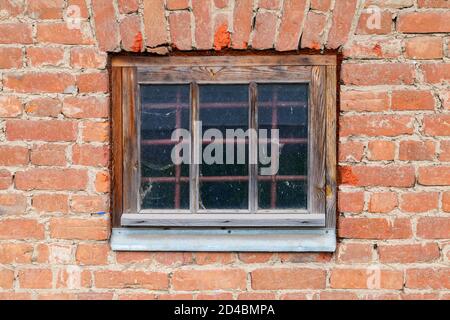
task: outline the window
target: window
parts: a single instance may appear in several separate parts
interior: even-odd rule
[[[269,55],[253,56],[233,56],[112,57],[113,195],[113,225],[112,248],[118,250],[233,251],[333,251],[335,246],[336,174],[336,57],[328,55]]]

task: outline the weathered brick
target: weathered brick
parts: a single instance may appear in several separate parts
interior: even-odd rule
[[[44,20],[45,19],[61,19],[63,16],[64,0],[45,0],[41,1],[27,1],[28,3],[26,14],[30,16],[31,18],[36,19]]]
[[[29,47],[26,52],[27,60],[27,64],[34,67],[51,66],[56,67],[64,65],[64,49],[60,48],[48,47]]]
[[[32,28],[31,24],[21,23],[2,23],[0,26],[0,44],[30,44],[33,42],[32,35]]]
[[[35,165],[46,166],[65,166],[67,163],[66,155],[66,151],[67,147],[65,145],[51,144],[44,144],[38,145],[32,147],[31,154],[31,163]]]
[[[418,171],[418,182],[419,184],[431,186],[436,185],[438,186],[443,185],[450,185],[450,167],[446,166],[438,166],[434,167],[420,167]]]
[[[141,288],[153,290],[163,290],[168,288],[168,279],[167,274],[161,272],[139,271],[125,271],[103,270],[99,270],[94,273],[96,287],[101,288]]]
[[[358,162],[362,160],[364,153],[364,145],[362,142],[354,141],[349,141],[344,143],[340,143],[339,148],[339,161],[342,162]]]
[[[83,124],[82,133],[82,137],[84,142],[106,142],[109,138],[109,124],[105,122],[86,122]]]
[[[98,192],[102,193],[106,193],[110,191],[110,177],[108,172],[100,172],[96,174],[94,183],[95,189]]]
[[[80,240],[107,240],[109,235],[109,229],[108,220],[101,218],[80,219],[72,218],[52,218],[50,221],[50,234],[52,238],[61,239],[67,239],[71,240],[75,239]]]
[[[369,149],[368,158],[371,160],[379,161],[386,160],[384,161],[394,160],[396,147],[394,142],[390,141],[378,140],[374,140],[376,141],[370,141],[368,145],[368,151]]]
[[[32,205],[35,210],[40,213],[49,213],[53,212],[60,213],[64,213],[68,212],[68,196],[64,194],[38,194],[33,196],[32,201]]]
[[[331,7],[332,0],[311,0],[311,9],[312,9],[325,12],[329,10]]]
[[[85,265],[103,265],[107,264],[108,257],[108,253],[110,249],[107,244],[91,244],[88,243],[84,244],[79,244],[77,248],[76,255],[76,260],[78,264]]]
[[[231,36],[232,46],[235,49],[246,49],[248,45],[250,39],[250,35],[252,26],[253,6],[253,0],[241,0],[236,2],[235,3],[235,7],[233,15],[233,32]]]
[[[420,67],[424,75],[425,83],[439,84],[439,83],[443,84],[447,83],[447,85],[450,81],[450,63],[436,63],[432,64],[424,64]]]
[[[401,141],[399,151],[399,159],[405,161],[409,161],[411,160],[416,161],[433,160],[435,156],[435,149],[436,147],[434,141],[420,141],[409,140],[405,141]]]
[[[397,194],[394,192],[376,192],[378,193],[373,193],[370,197],[368,210],[369,212],[380,213],[387,213],[393,211],[398,205],[398,201]]]
[[[102,196],[92,195],[93,196],[87,195],[75,195],[71,197],[70,207],[73,212],[82,213],[92,213],[103,212],[108,210],[108,202],[106,197]]]
[[[442,38],[438,37],[413,37],[415,38],[405,39],[405,57],[409,59],[441,59],[443,56],[443,43]]]
[[[12,182],[12,176],[10,172],[6,170],[1,170],[0,168],[0,190],[8,189],[10,186]]]
[[[15,271],[4,268],[1,268],[0,271],[0,289],[11,289],[13,288],[14,278],[14,272]]]
[[[417,192],[413,193],[406,193],[401,195],[400,209],[405,212],[412,213],[418,213],[425,212],[437,209],[438,207],[439,194],[434,192]]]
[[[103,51],[111,51],[116,49],[119,45],[120,40],[119,37],[119,26],[117,22],[116,14],[113,1],[111,0],[97,0],[92,3],[93,16],[95,23],[95,32],[99,47]]]
[[[0,116],[3,118],[13,118],[17,117],[21,115],[23,111],[22,105],[22,101],[18,98],[13,96],[4,96],[0,97]]]
[[[440,257],[440,253],[439,248],[436,243],[429,243],[425,244],[419,244],[397,245],[378,245],[379,258],[381,263],[417,263],[430,262],[436,260]]]
[[[392,13],[387,10],[383,10],[379,12],[379,17],[374,21],[374,15],[372,11],[368,12],[362,12],[356,29],[356,34],[371,34],[382,35],[391,33],[392,29]]]
[[[440,149],[439,160],[442,161],[446,161],[446,162],[450,161],[450,141],[441,141],[440,144]]]
[[[37,73],[15,74],[5,74],[4,83],[5,88],[12,91],[22,93],[72,93],[75,89],[75,80],[74,76],[68,73],[57,73],[35,72]]]
[[[25,165],[29,163],[29,152],[27,147],[12,146],[4,145],[0,145],[0,166],[20,166]]]
[[[61,44],[68,45],[72,45],[93,44],[94,40],[91,32],[89,24],[83,23],[81,24],[81,28],[76,28],[70,29],[67,23],[63,22],[58,23],[37,23],[37,41],[40,43]],[[95,0],[94,4],[98,2]]]
[[[22,49],[20,48],[10,48],[6,47],[4,48],[0,48],[0,69],[4,69],[21,68],[23,64],[22,61]]]
[[[33,248],[32,244],[24,243],[2,243],[0,246],[0,264],[28,264],[32,262]]]
[[[63,104],[62,113],[68,118],[77,118],[81,119],[90,118],[104,118],[108,117],[109,113],[109,102],[107,98],[91,97],[83,96],[85,97],[68,97],[63,100]]]
[[[107,73],[101,72],[96,73],[84,73],[79,75],[77,79],[77,85],[80,93],[101,93],[108,92],[109,88],[109,81]]]
[[[34,116],[43,117],[57,117],[61,112],[61,103],[58,99],[52,98],[37,98],[28,102],[25,107],[25,112],[30,115]]]
[[[184,12],[171,13],[169,16],[170,33],[173,46],[180,50],[192,50],[192,38],[190,26],[191,22],[190,13],[183,11]]]
[[[330,282],[330,287],[336,289],[403,289],[403,274],[401,271],[389,270],[358,269],[357,269],[334,269],[331,271]]]
[[[73,48],[70,52],[70,63],[73,68],[98,68],[100,69],[105,67],[106,61],[106,55],[97,51],[96,49],[92,48]]]
[[[283,5],[283,11],[277,39],[275,46],[276,50],[281,51],[294,50],[298,49],[300,36],[302,32],[301,28],[305,17],[305,8],[307,4],[307,0],[284,0]],[[271,30],[269,29],[266,36],[272,41]],[[267,27],[271,28],[272,24],[270,20]],[[260,48],[271,48],[266,46],[260,46]],[[269,18],[268,16],[263,18]],[[252,46],[256,48],[252,43]]]
[[[331,49],[336,49],[343,45],[347,42],[352,23],[355,13],[357,9],[357,0],[351,0],[347,1],[337,1],[333,10],[332,25],[328,36],[327,47]]]
[[[341,111],[385,111],[389,109],[390,105],[389,97],[387,93],[385,92],[359,91],[342,91],[341,94]]]
[[[423,11],[421,12],[408,12],[400,13],[397,19],[397,31],[405,33],[443,33],[450,32],[450,25],[447,23],[450,19],[450,12],[442,11]]]
[[[411,116],[395,115],[347,115],[340,118],[340,132],[341,136],[372,136],[376,137],[383,136],[391,137],[395,136],[411,134],[413,133],[413,119]]]
[[[361,213],[364,207],[364,193],[362,192],[339,192],[338,201],[338,208],[340,212],[357,213]]]
[[[68,190],[66,191],[75,190],[84,190],[87,185],[88,178],[86,170],[74,169],[54,169],[32,168],[25,171],[16,172],[15,185],[18,190]]]
[[[450,268],[416,268],[406,270],[406,287],[413,289],[424,289],[447,290],[450,288]]]
[[[424,116],[423,122],[424,126],[424,134],[432,136],[450,136],[450,114],[436,114]]]
[[[435,101],[433,95],[430,91],[418,90],[413,91],[409,90],[402,91],[393,91],[392,96],[392,110],[433,110],[435,107]]]
[[[118,0],[118,5],[120,13],[124,13],[125,14],[135,12],[138,10],[139,6],[139,1],[137,0]]]
[[[413,84],[415,76],[415,71],[413,65],[402,63],[366,63],[362,64],[356,63],[347,63],[342,66],[342,80],[345,84],[352,85],[366,86],[375,85],[388,85]]]
[[[246,273],[244,270],[236,269],[222,269],[218,270],[177,270],[173,272],[172,281],[173,288],[178,291],[214,290],[241,289],[246,288]]]
[[[412,187],[415,182],[415,172],[413,167],[409,166],[353,166],[351,167],[348,166],[339,168],[340,174],[340,183],[355,186],[373,186],[396,187]]]
[[[302,289],[324,289],[326,282],[326,271],[316,268],[315,269],[309,268],[264,268],[262,269],[257,269],[251,272],[251,282],[252,288],[257,290]]]
[[[307,16],[306,20],[305,25],[301,39],[301,47],[303,48],[320,49],[322,46],[322,41],[323,31],[326,25],[327,20],[325,15],[317,13],[310,11]]]
[[[36,121],[32,120],[10,120],[6,122],[6,136],[9,141],[18,140],[23,140],[46,141],[52,142],[57,141],[76,141],[77,123],[69,121],[49,120]]]
[[[120,32],[122,47],[125,51],[141,52],[143,47],[143,41],[141,29],[141,18],[138,16],[127,16],[120,22]]]
[[[23,215],[27,207],[27,199],[24,194],[9,193],[7,194],[0,194],[0,215]]]
[[[417,237],[425,239],[448,239],[450,236],[450,218],[446,217],[423,217],[418,220],[417,225]]]
[[[340,218],[338,232],[340,237],[346,238],[363,239],[409,239],[412,235],[411,220],[404,218],[398,218],[391,221],[384,218]]]
[[[372,38],[369,36],[364,36],[362,37],[358,37],[344,47],[343,52],[344,57],[348,58],[361,59],[391,59],[400,57],[402,54],[402,44],[400,39],[382,39]]]
[[[421,8],[450,8],[450,3],[446,0],[418,0],[418,7]]]
[[[31,219],[10,219],[6,220],[0,220],[0,240],[15,240],[38,239],[44,239],[44,226],[40,223],[35,220]]]
[[[345,244],[340,244],[338,247],[338,262],[343,263],[367,263],[372,261],[373,249],[373,245],[369,244],[361,243],[347,243]]]
[[[144,28],[147,40],[146,45],[149,47],[155,47],[164,44],[168,42],[167,21],[165,17],[164,4],[164,0],[143,0],[144,9],[143,13],[144,23]]]
[[[255,19],[255,27],[253,33],[252,48],[259,49],[267,49],[272,48],[275,40],[276,33],[277,15],[271,12],[258,12]]]

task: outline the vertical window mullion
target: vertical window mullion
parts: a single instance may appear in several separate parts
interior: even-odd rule
[[[257,131],[258,127],[257,110],[257,84],[253,81],[249,86],[249,106],[250,104],[249,113],[249,180],[249,209],[250,213],[256,213],[258,205],[258,184],[257,180],[258,172],[258,167],[257,163],[258,157],[258,138]]]
[[[191,131],[191,138],[190,149],[191,153],[190,170],[190,212],[194,214],[198,212],[199,202],[199,165],[200,161],[201,139],[201,135],[199,126],[198,128],[199,112],[198,102],[199,94],[198,85],[196,82],[192,82],[191,85],[191,109],[190,107],[191,123],[190,127]]]

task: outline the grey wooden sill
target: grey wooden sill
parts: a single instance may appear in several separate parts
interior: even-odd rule
[[[222,252],[334,252],[336,248],[336,236],[335,229],[322,228],[318,229],[284,229],[242,228],[237,229],[197,228],[184,229],[180,228],[116,228],[112,229],[111,246],[114,251],[185,251]]]

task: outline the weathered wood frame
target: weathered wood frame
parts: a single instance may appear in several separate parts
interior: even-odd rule
[[[113,227],[216,227],[258,227],[323,228],[334,231],[336,214],[336,57],[329,55],[265,55],[263,56],[211,56],[135,57],[117,56],[112,59],[112,189],[113,196],[112,205]],[[256,216],[251,198],[256,188],[250,184],[249,204],[250,212],[242,212],[237,216],[235,211],[213,211],[208,215],[200,213],[190,215],[190,211],[177,210],[139,211],[138,194],[140,172],[139,159],[139,106],[139,85],[155,83],[171,84],[191,84],[192,105],[197,103],[197,85],[207,83],[238,83],[249,84],[250,97],[257,94],[255,83],[278,83],[308,83],[310,88],[309,151],[309,183],[308,210],[298,210],[280,211],[260,210]],[[191,169],[191,185],[198,182],[198,173]],[[257,106],[251,104],[250,112],[256,112]],[[251,176],[257,173],[253,166],[250,170]],[[195,192],[191,197],[195,202]],[[194,111],[192,118],[197,117]],[[251,155],[256,150],[250,150]]]

